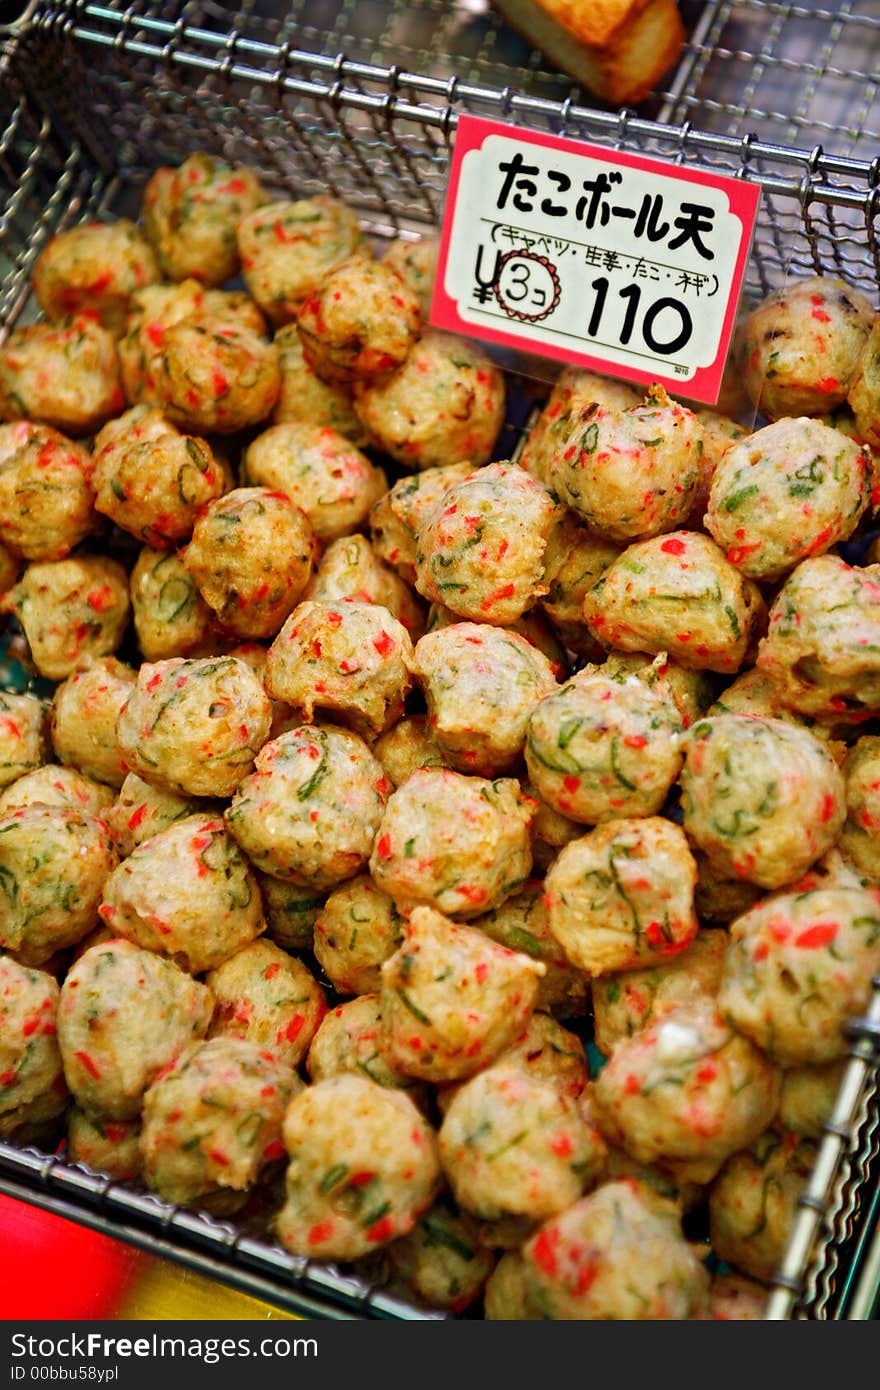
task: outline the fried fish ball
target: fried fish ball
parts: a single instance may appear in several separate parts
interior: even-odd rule
[[[59,986],[51,974],[21,964],[7,955],[0,955],[0,1138],[7,1139],[24,1126],[40,1125],[64,1112],[68,1097],[56,1032]]]
[[[512,623],[548,591],[543,579],[545,550],[550,535],[562,513],[548,491],[517,465],[501,462],[479,468],[459,483],[453,483],[423,520],[417,535],[416,588],[424,597],[443,604],[464,619],[503,626]]]
[[[202,150],[191,155],[177,167],[163,166],[156,170],[144,187],[142,209],[144,232],[153,249],[163,275],[177,282],[191,276],[204,284],[217,286],[236,275],[240,265],[236,235],[238,223],[269,199],[256,172],[245,166],[222,163]]]
[[[307,1069],[311,1080],[317,1083],[331,1076],[350,1073],[360,1074],[380,1086],[406,1091],[420,1108],[424,1108],[427,1092],[424,1083],[392,1065],[378,1044],[383,1032],[378,993],[367,993],[356,997],[329,1011],[324,1017],[312,1041],[307,1060]]]
[[[261,433],[245,450],[242,463],[243,483],[281,490],[307,515],[319,539],[329,541],[347,535],[364,525],[374,502],[383,495],[387,487],[386,475],[348,439],[332,429],[304,423],[286,423],[273,426]]]
[[[324,991],[304,963],[269,941],[260,939],[243,947],[207,973],[206,983],[217,1001],[209,1036],[227,1036],[244,1038],[269,1051],[290,1068],[296,1068],[304,1059],[327,1008]]]
[[[140,1112],[144,1093],[156,1077],[189,1045],[207,1034],[215,1002],[207,986],[197,982],[171,962],[122,938],[100,943],[85,951],[70,969],[62,985],[58,1013],[58,1034],[67,1084],[79,1107],[89,1113],[116,1119],[134,1119]]]
[[[525,798],[516,780],[504,778],[491,781],[441,768],[419,768],[389,796],[369,862],[374,882],[404,909],[423,902],[452,917],[465,918],[477,916],[499,906],[530,875],[531,853],[528,830],[533,804]]]
[[[266,687],[270,695],[292,704],[310,722],[316,709],[326,711],[367,738],[387,731],[401,716],[412,679],[413,646],[406,629],[381,605],[347,599],[337,602],[304,601],[295,608],[270,646],[266,670]]]
[[[93,480],[96,491],[95,508],[125,531],[154,548],[171,548],[187,540],[204,507],[225,492],[225,479],[209,445],[202,439],[169,433],[154,439],[130,444],[124,449],[106,451],[96,459]]]
[[[600,660],[604,654],[603,648],[584,620],[583,609],[586,595],[622,551],[619,545],[592,532],[577,519],[574,513],[568,511],[549,536],[544,556],[544,582],[549,586],[546,595],[540,599],[540,606],[567,647],[585,660]]]
[[[731,674],[739,670],[765,607],[758,587],[729,563],[720,547],[708,537],[693,531],[679,531],[628,546],[587,593],[584,604],[584,618],[603,645],[629,652],[667,653],[686,668]]]
[[[549,1083],[559,1092],[576,1100],[584,1096],[589,1080],[589,1069],[583,1042],[576,1033],[564,1027],[551,1015],[538,1006],[530,1016],[522,1033],[496,1057],[497,1064],[516,1064],[529,1076]]]
[[[73,436],[90,434],[124,406],[114,339],[92,314],[83,313],[55,324],[39,323],[14,330],[0,350],[0,419],[42,422]]]
[[[282,1245],[290,1252],[311,1257],[351,1260],[408,1233],[421,1213],[432,1204],[441,1181],[435,1134],[407,1095],[355,1075],[340,1074],[318,1082],[295,1095],[284,1116],[283,1135],[290,1161],[286,1178],[286,1200],[275,1225]]]
[[[825,1126],[831,1119],[847,1063],[845,1057],[825,1064],[787,1068],[784,1072],[778,1114],[775,1122],[777,1127],[804,1137],[820,1139]]]
[[[218,1037],[191,1045],[149,1088],[144,1099],[141,1144],[147,1186],[165,1200],[183,1206],[199,1206],[221,1214],[239,1209],[269,1163],[283,1156],[281,1127],[288,1102],[302,1090],[302,1084],[291,1069],[252,1042],[230,1037]]]
[[[533,798],[537,807],[530,828],[534,868],[538,872],[546,872],[562,847],[583,834],[582,824],[568,818],[544,801],[527,777],[520,781],[525,795]]]
[[[446,767],[445,756],[431,731],[426,715],[413,715],[402,718],[374,743],[373,752],[381,763],[392,788],[396,789],[419,767]]]
[[[274,637],[296,606],[311,575],[316,546],[314,531],[306,514],[283,493],[259,486],[236,488],[201,509],[181,559],[223,629],[238,636],[253,639]]]
[[[404,361],[420,333],[421,317],[417,296],[389,264],[356,253],[321,279],[304,302],[297,316],[297,327],[306,360],[321,379],[330,383],[368,381],[385,376]]]
[[[482,348],[459,337],[428,329],[414,345],[403,364],[385,379],[355,385],[355,410],[377,445],[398,462],[417,470],[467,460],[475,467],[489,461],[504,420],[506,393],[504,375]]]
[[[712,1320],[764,1320],[766,1314],[767,1290],[763,1285],[738,1275],[715,1273],[710,1284],[708,1318]]]
[[[833,882],[830,886],[773,894],[730,924],[730,944],[725,960],[719,1004],[724,1014],[736,1028],[783,1067],[825,1063],[844,1056],[849,1048],[843,1024],[868,1006],[872,977],[880,968],[880,904],[877,892]]]
[[[705,1309],[710,1279],[697,1253],[682,1235],[679,1210],[674,1204],[656,1195],[647,1185],[630,1179],[605,1183],[561,1213],[547,1220],[522,1248],[522,1284],[528,1316],[557,1320],[679,1320],[693,1318]]]
[[[50,320],[54,321],[86,311],[96,314],[105,328],[118,338],[124,333],[127,313],[135,291],[162,278],[151,248],[141,231],[132,220],[121,218],[109,223],[93,222],[77,225],[52,237],[41,252],[34,267],[32,283],[39,304]]]
[[[365,536],[354,534],[331,541],[323,551],[312,578],[306,588],[304,597],[321,603],[349,599],[378,604],[387,609],[405,628],[414,642],[422,636],[425,628],[425,606],[392,568],[384,563]]]
[[[126,858],[136,847],[162,830],[200,809],[195,799],[185,798],[173,792],[166,791],[145,781],[135,773],[127,773],[105,818],[110,826],[120,858]]]
[[[542,1316],[539,1312],[530,1310],[527,1304],[525,1288],[525,1263],[520,1250],[510,1250],[501,1254],[497,1264],[487,1280],[484,1292],[484,1317],[487,1321],[496,1320],[510,1321],[531,1320],[541,1320]]]
[[[116,735],[117,720],[135,685],[136,673],[131,667],[113,657],[87,659],[56,687],[51,706],[50,727],[53,747],[60,762],[112,787],[120,787],[126,775],[126,769]]]
[[[699,929],[692,902],[697,870],[683,831],[675,823],[654,815],[638,818],[610,820],[563,848],[545,877],[545,900],[549,928],[573,965],[592,976],[653,965],[686,948]]]
[[[703,521],[709,502],[709,496],[713,478],[723,455],[733,444],[746,439],[750,432],[742,425],[726,416],[708,408],[695,408],[694,412],[702,428],[702,451],[699,463],[699,481],[685,525],[698,529],[703,529]]]
[[[598,404],[573,414],[568,431],[561,434],[548,461],[548,487],[599,533],[624,544],[672,531],[683,524],[690,512],[700,478],[702,427],[694,413],[668,397],[661,386],[651,386],[644,403],[620,412]]]
[[[729,1158],[709,1192],[709,1224],[711,1245],[715,1255],[746,1275],[765,1283],[771,1282],[783,1255],[797,1209],[798,1200],[813,1170],[817,1149],[813,1142],[795,1135],[768,1130],[751,1145]]]
[[[43,700],[32,694],[18,694],[0,691],[0,788],[5,788],[37,769],[45,762],[48,750],[46,722],[47,709]]]
[[[99,910],[100,918],[110,929],[142,948],[171,958],[194,975],[213,969],[264,931],[259,889],[251,868],[219,817],[197,812],[171,824],[137,846],[107,877]]]
[[[880,566],[853,567],[834,554],[805,559],[789,576],[770,608],[768,631],[758,648],[757,666],[773,680],[781,704],[826,723],[856,723],[869,717],[880,704],[880,667],[876,654],[880,646]]]
[[[499,945],[475,928],[454,923],[431,907],[414,907],[405,925],[402,945],[382,964],[380,999],[383,1033],[378,1046],[394,1067],[427,1081],[444,1082],[468,1077],[489,1063],[518,1037],[535,1005],[539,980],[546,971],[543,963]]]
[[[143,547],[130,573],[130,593],[133,622],[143,660],[151,663],[196,654],[209,642],[212,632],[212,613],[181,557],[174,551]]]
[[[92,480],[92,459],[87,450],[48,426],[19,422],[0,427],[0,540],[18,557],[31,561],[47,562],[63,559],[84,539],[95,531],[97,525]]]
[[[852,535],[871,502],[872,474],[869,450],[817,420],[802,417],[778,420],[728,448],[714,473],[705,520],[706,529],[726,552],[727,559],[748,577],[765,582],[780,579],[806,557],[819,554]]]
[[[195,279],[189,278],[178,284],[151,285],[132,296],[125,337],[120,340],[117,349],[124,392],[128,401],[155,404],[159,401],[157,378],[167,329],[183,321],[220,321],[264,337],[267,329],[266,320],[252,300],[244,292],[206,289]]]
[[[107,878],[116,863],[107,822],[62,806],[35,804],[9,810],[0,819],[0,884],[3,894],[0,922],[0,948],[13,952],[24,965],[45,965],[57,951],[76,943],[98,924],[98,908]]]
[[[798,879],[809,866],[837,842],[846,814],[845,783],[838,764],[826,745],[807,731],[784,721],[737,714],[726,714],[699,721],[687,734],[684,745],[685,759],[680,778],[685,831],[721,877],[746,879],[768,889],[779,888]]]
[[[279,352],[281,387],[271,418],[272,424],[297,423],[329,428],[349,439],[352,444],[362,448],[369,444],[369,435],[355,411],[352,392],[348,384],[324,382],[305,359],[296,322],[278,329],[273,340]]]
[[[843,769],[846,792],[846,818],[839,840],[839,849],[861,872],[873,881],[880,881],[880,736],[866,735],[859,739],[848,751]]]
[[[549,486],[551,459],[557,451],[560,439],[568,436],[572,419],[578,418],[595,404],[614,411],[624,411],[637,407],[641,401],[636,390],[625,383],[582,368],[565,367],[559,375],[537,420],[530,428],[518,460],[522,467],[545,485]]]
[[[381,986],[381,965],[396,950],[403,937],[403,919],[392,899],[377,888],[368,874],[361,874],[345,883],[331,893],[318,916],[314,928],[314,954],[336,991],[344,995],[376,994]]]
[[[623,677],[634,676],[672,701],[678,712],[682,728],[687,729],[706,712],[712,700],[716,684],[714,677],[709,672],[688,668],[673,660],[664,652],[652,657],[643,653],[625,653],[613,651],[606,655],[600,669],[604,676],[618,681]]]
[[[0,797],[0,814],[15,808],[36,804],[53,805],[68,808],[109,821],[115,793],[112,788],[72,768],[55,763],[46,763],[23,775],[5,789]]]
[[[432,299],[440,246],[440,237],[433,234],[423,234],[413,242],[399,236],[389,243],[382,258],[384,264],[395,271],[418,299],[422,319],[427,325]]]
[[[479,1243],[479,1225],[465,1212],[460,1212],[448,1198],[442,1197],[420,1217],[409,1234],[391,1242],[384,1250],[393,1273],[415,1297],[433,1307],[445,1308],[459,1314],[478,1298],[495,1264],[495,1255]]]
[[[416,577],[417,537],[421,525],[448,489],[471,475],[474,470],[470,463],[460,462],[427,469],[399,479],[373,503],[369,515],[369,523],[373,546],[380,558],[393,567],[406,583],[414,585]]]
[[[880,315],[873,319],[871,327],[860,354],[847,393],[847,401],[854,418],[853,422],[857,437],[874,449],[880,449],[880,380],[877,375],[880,364]]]
[[[724,688],[705,712],[709,718],[722,714],[735,714],[777,719],[809,729],[816,737],[826,738],[830,731],[808,716],[798,714],[781,704],[777,687],[769,675],[758,667],[748,667]]]
[[[662,687],[651,687],[634,675],[607,676],[601,671],[582,671],[534,706],[528,718],[525,739],[525,760],[529,775],[540,796],[556,810],[573,820],[589,824],[627,816],[652,816],[661,809],[682,765],[680,717],[674,704]]]
[[[443,1119],[438,1138],[440,1161],[459,1206],[488,1222],[514,1216],[536,1223],[564,1210],[595,1185],[604,1172],[605,1146],[599,1137],[594,1140],[575,1103],[548,1082],[526,1075],[516,1064],[497,1062],[464,1082],[456,1092]]]
[[[72,1163],[85,1165],[92,1170],[128,1183],[136,1183],[141,1180],[143,1167],[140,1146],[141,1123],[139,1114],[135,1119],[123,1120],[89,1114],[73,1103],[68,1112],[67,1123],[67,1155]]]
[[[544,963],[547,972],[539,982],[536,1008],[565,1018],[585,1011],[589,994],[589,982],[582,972],[572,965],[549,928],[544,900],[544,885],[541,879],[531,879],[491,912],[474,920],[473,924],[501,945],[530,956]]]
[[[753,404],[772,421],[787,416],[819,415],[834,409],[845,401],[875,313],[867,297],[834,277],[814,276],[788,284],[771,293],[748,317],[744,325],[740,353],[745,388]]]
[[[260,680],[245,662],[231,655],[212,658],[178,658],[140,665],[134,690],[119,717],[117,731],[119,747],[128,768],[161,788],[192,796],[228,797],[253,768],[255,757],[268,736],[271,719],[271,704]]]
[[[694,848],[693,852],[697,868],[697,881],[695,889],[695,907],[699,921],[714,925],[726,924],[752,907],[763,894],[759,885],[743,879],[730,879],[717,874],[707,856]]]
[[[521,755],[528,721],[537,704],[557,689],[556,677],[548,659],[518,633],[483,623],[459,622],[426,634],[416,645],[411,667],[426,696],[430,731],[449,767],[490,777],[513,771]]]
[[[299,726],[264,745],[257,758],[254,772],[239,785],[225,814],[227,825],[255,866],[263,872],[318,891],[328,891],[365,868],[381,819],[389,787],[381,766],[360,736],[333,725],[305,725]]]
[[[167,328],[155,367],[155,390],[158,403],[170,421],[190,432],[226,435],[267,420],[281,389],[277,347],[254,332],[224,319],[207,316],[183,320]]]
[[[782,1073],[756,1046],[726,1023],[715,999],[697,995],[664,1012],[654,1023],[630,1037],[619,1040],[589,1092],[595,1121],[605,1137],[642,1163],[656,1163],[684,1180],[705,1183],[712,1180],[730,1154],[749,1145],[771,1122],[778,1106]]]
[[[19,582],[0,601],[0,611],[14,613],[23,628],[33,663],[39,673],[52,680],[64,680],[88,659],[111,655],[120,645],[127,625],[130,609],[127,573],[120,563],[108,557],[80,553],[61,560],[29,564]]]
[[[651,1023],[665,1011],[699,995],[717,996],[721,982],[724,959],[728,943],[727,933],[722,930],[702,930],[684,950],[667,962],[646,969],[614,973],[593,982],[592,992],[595,1042],[600,1052],[609,1057],[619,1039],[630,1037]]]
[[[352,255],[361,246],[362,236],[355,213],[341,201],[327,194],[311,198],[269,203],[243,218],[237,226],[236,235],[244,278],[251,296],[275,325],[294,321],[303,304],[322,277]]]
[[[260,872],[256,874],[259,885],[266,922],[266,936],[287,951],[312,950],[315,924],[325,901],[325,895],[312,888],[302,886]]]

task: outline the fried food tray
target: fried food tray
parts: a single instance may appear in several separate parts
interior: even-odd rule
[[[0,340],[34,313],[28,289],[33,263],[49,236],[83,218],[136,214],[141,186],[157,164],[178,162],[197,148],[256,166],[269,185],[304,196],[329,190],[353,205],[372,236],[417,235],[442,219],[449,158],[459,113],[473,113],[734,175],[759,185],[763,195],[744,292],[753,300],[793,275],[834,273],[876,298],[880,272],[880,21],[874,0],[847,0],[833,9],[767,0],[682,0],[688,37],[676,67],[639,110],[603,108],[503,23],[486,0],[294,0],[282,8],[271,0],[246,0],[234,13],[212,0],[137,0],[131,5],[32,0],[0,32]],[[48,1153],[0,1142],[0,1190],[188,1266],[305,1317],[421,1319],[446,1316],[408,1304],[336,1267],[288,1255],[245,1223],[232,1224],[178,1208]],[[768,1304],[768,1319],[866,1319],[875,1315],[880,1276],[880,1082],[880,979],[868,1009],[850,1028],[851,1059]],[[500,445],[510,457],[534,399],[534,382],[520,377]]]

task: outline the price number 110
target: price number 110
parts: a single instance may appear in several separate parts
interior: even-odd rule
[[[655,299],[642,307],[642,288],[634,283],[617,291],[617,298],[624,302],[623,320],[615,336],[621,346],[629,346],[635,333],[637,343],[641,342],[652,355],[673,356],[686,346],[693,334],[693,321],[687,307],[677,299],[666,296]],[[614,317],[614,301],[609,302],[610,283],[608,277],[597,277],[591,285],[595,298],[585,333],[590,337],[598,339],[605,320],[604,337],[608,332],[608,320]]]

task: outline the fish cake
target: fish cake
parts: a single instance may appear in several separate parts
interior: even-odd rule
[[[585,1011],[590,992],[589,981],[582,971],[573,966],[548,927],[543,880],[536,878],[529,880],[494,910],[474,920],[473,925],[480,928],[492,939],[511,950],[523,953],[543,962],[547,971],[539,981],[536,1008],[565,1018],[581,1014]]]
[[[213,637],[213,615],[181,557],[176,551],[145,546],[139,553],[130,574],[130,593],[132,618],[141,656],[149,663],[204,654]]]
[[[41,698],[33,694],[0,691],[0,788],[6,788],[41,766],[46,760],[48,751],[47,726],[47,706]]]
[[[768,1130],[741,1152],[731,1156],[714,1182],[709,1194],[709,1229],[712,1248],[717,1257],[747,1276],[766,1284],[771,1282],[782,1259],[798,1208],[798,1201],[813,1171],[818,1147],[811,1141],[792,1134]]]
[[[88,1167],[94,1171],[127,1183],[139,1183],[144,1175],[140,1146],[141,1123],[140,1115],[129,1121],[91,1115],[74,1104],[69,1107],[67,1119],[67,1156],[70,1162]]]
[[[98,524],[92,480],[93,460],[86,449],[48,426],[23,421],[0,426],[0,540],[15,556],[28,561],[46,562],[63,559],[97,529]]]
[[[718,996],[728,940],[725,930],[700,930],[688,947],[666,962],[642,970],[624,971],[605,976],[593,983],[592,994],[595,1044],[607,1058],[622,1038],[630,1037],[652,1023],[662,1012],[698,995]]]
[[[373,503],[368,517],[372,543],[378,555],[395,570],[407,584],[415,585],[419,529],[436,504],[452,485],[462,481],[473,473],[473,467],[465,461],[426,469],[399,479]]]
[[[414,907],[405,925],[403,943],[381,966],[380,1004],[383,1032],[377,1045],[395,1068],[426,1081],[441,1082],[461,1080],[486,1066],[517,1038],[534,1008],[539,980],[546,970],[541,962],[497,944],[474,927],[455,923],[430,907]]]
[[[139,1117],[144,1095],[151,1082],[188,1046],[207,1034],[215,1001],[208,987],[192,979],[174,964],[121,938],[94,945],[82,953],[68,972],[62,985],[58,1013],[58,1034],[67,1084],[80,1110],[112,1119],[130,1120]]]
[[[50,729],[53,748],[60,762],[110,787],[119,788],[126,775],[126,768],[116,735],[117,720],[136,684],[136,671],[114,657],[88,658],[56,687],[51,706]]]
[[[146,950],[171,958],[189,973],[196,974],[215,968],[265,930],[258,886],[250,865],[218,816],[198,812],[174,822],[139,845],[105,878],[98,915],[107,928]]]
[[[273,340],[278,349],[281,387],[271,418],[272,424],[298,423],[330,428],[348,439],[360,449],[370,444],[368,433],[355,411],[352,390],[347,384],[324,382],[306,361],[296,322],[278,328]]]
[[[44,246],[34,266],[32,284],[39,305],[52,322],[85,311],[96,314],[102,325],[118,338],[124,333],[127,315],[133,294],[139,289],[160,280],[161,275],[152,250],[142,231],[130,219],[120,218],[108,223],[94,222],[82,223],[56,234]]]
[[[253,768],[255,758],[268,737],[271,719],[270,701],[259,678],[246,663],[233,655],[207,658],[178,658],[140,665],[134,689],[119,716],[117,731],[119,747],[128,768],[163,789],[191,796],[228,797]]]
[[[378,830],[389,789],[381,766],[360,736],[334,725],[298,725],[264,745],[256,760],[255,769],[238,787],[224,816],[230,831],[258,870],[301,886],[326,893],[365,868]]]
[[[305,423],[284,423],[272,426],[261,433],[244,451],[242,466],[242,480],[245,485],[259,485],[284,492],[308,517],[317,536],[324,542],[348,535],[364,526],[372,506],[387,490],[385,473],[348,439],[333,429]]]
[[[144,187],[141,211],[145,236],[152,246],[162,275],[177,282],[191,277],[206,285],[217,286],[236,275],[240,268],[236,231],[239,223],[269,199],[255,171],[246,166],[224,164],[203,151],[196,151],[177,167],[163,166],[154,172]]]
[[[490,460],[504,421],[506,391],[504,375],[482,348],[459,337],[428,328],[414,345],[403,364],[385,378],[355,385],[355,408],[375,444],[399,463],[417,471],[467,460],[475,467]]]
[[[778,1106],[782,1074],[766,1055],[726,1022],[715,1000],[700,995],[670,1008],[645,1029],[619,1041],[590,1089],[592,1115],[605,1138],[641,1163],[657,1164],[681,1180],[702,1183],[711,1182],[729,1156],[748,1145],[770,1124]]]
[[[781,720],[734,714],[725,714],[701,720],[689,730],[684,743],[685,760],[680,779],[685,832],[707,857],[713,870],[721,877],[746,879],[771,890],[794,882],[837,841],[846,815],[845,780],[828,746],[807,731]]]
[[[112,655],[120,646],[128,623],[130,608],[127,572],[118,561],[104,556],[78,553],[57,561],[35,562],[27,567],[18,583],[0,599],[0,611],[14,613],[23,628],[32,661],[39,675],[61,682],[89,659]]]
[[[0,420],[42,422],[70,436],[90,435],[110,417],[119,413],[124,405],[114,338],[90,312],[56,322],[27,325],[12,332],[0,350]]]
[[[0,915],[0,948],[14,954],[23,964],[40,967],[49,962],[56,952],[75,944],[98,925],[98,910],[109,874],[117,863],[106,821],[62,806],[36,804],[9,810],[0,819],[0,883],[3,909]]]
[[[68,1099],[56,1026],[60,986],[50,973],[19,963],[10,956],[0,954],[0,1139],[15,1138],[17,1132],[52,1121],[63,1113]]]
[[[314,926],[314,951],[316,959],[335,989],[342,995],[378,994],[381,984],[381,966],[395,951],[403,938],[403,919],[392,899],[377,888],[368,874],[360,874],[334,890],[321,908]]]
[[[44,763],[32,771],[19,777],[0,794],[0,812],[35,804],[61,806],[109,821],[115,795],[114,789],[72,768],[56,763]]]
[[[126,774],[113,803],[105,817],[110,826],[120,858],[127,858],[138,845],[186,816],[197,813],[201,809],[196,799],[183,797],[155,786],[131,772]]]
[[[411,241],[400,236],[389,243],[382,257],[383,263],[395,271],[417,298],[422,319],[427,324],[431,306],[440,245],[439,235],[429,233],[420,235],[417,240]]]
[[[765,610],[761,594],[754,582],[744,578],[712,539],[697,532],[679,531],[628,546],[589,590],[584,603],[584,619],[604,646],[630,652],[666,653],[684,667],[730,674],[739,671]]]
[[[544,878],[548,927],[572,964],[591,976],[654,965],[686,949],[699,929],[693,903],[696,869],[684,832],[673,822],[657,816],[610,820],[563,848]]]
[[[355,213],[341,201],[328,195],[319,195],[312,198],[271,202],[242,218],[235,231],[243,274],[249,293],[274,325],[285,324],[295,320],[304,302],[321,279],[361,247],[362,236]]]
[[[303,1061],[327,1008],[325,993],[306,965],[268,940],[258,939],[243,947],[207,973],[206,982],[217,1003],[208,1035],[243,1038],[271,1053],[292,1070]]]
[[[226,319],[206,316],[181,320],[167,329],[154,367],[156,401],[171,422],[194,434],[230,434],[265,421],[274,407],[281,386],[277,348],[260,335]]]
[[[289,1159],[286,1180],[286,1199],[275,1224],[280,1243],[291,1253],[319,1259],[354,1259],[407,1234],[438,1193],[441,1178],[435,1134],[406,1094],[376,1084],[361,1076],[341,1074],[317,1082],[294,1097],[284,1117],[283,1136]]]
[[[534,477],[548,487],[551,461],[557,450],[560,439],[568,434],[572,420],[596,404],[610,410],[625,411],[640,405],[639,393],[628,384],[583,368],[565,367],[560,373],[535,423],[530,427],[517,461]]]
[[[357,253],[322,278],[300,308],[296,322],[306,361],[322,380],[331,383],[350,383],[381,378],[402,364],[420,334],[421,315],[417,296],[389,264]]]
[[[375,883],[404,910],[421,902],[450,917],[465,918],[481,915],[499,905],[528,878],[531,867],[531,850],[528,830],[534,809],[513,778],[489,780],[441,768],[419,768],[389,796],[370,858],[370,871]]]
[[[880,968],[880,903],[876,892],[839,882],[815,887],[796,885],[789,891],[771,895],[732,923],[719,998],[720,1008],[733,1025],[783,1067],[826,1063],[846,1055],[849,1044],[843,1025],[868,1007],[872,978]]]
[[[280,1131],[288,1102],[304,1088],[292,1070],[254,1044],[238,1038],[218,1037],[193,1044],[179,1056],[172,1067],[154,1081],[145,1095],[140,1143],[147,1187],[165,1201],[222,1214],[238,1211],[269,1165],[284,1157]]]

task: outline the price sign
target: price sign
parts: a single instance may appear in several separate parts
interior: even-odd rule
[[[711,405],[717,401],[760,197],[759,187],[739,180],[464,115],[459,118],[431,317],[435,326],[647,384],[656,382]]]

